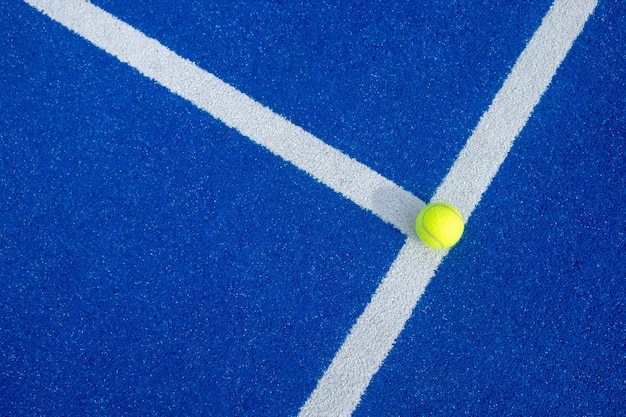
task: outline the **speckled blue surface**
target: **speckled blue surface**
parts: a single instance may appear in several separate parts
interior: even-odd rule
[[[403,244],[403,235],[322,185],[19,1],[0,4],[0,239],[0,415],[145,415],[294,416],[301,407]],[[444,261],[354,416],[563,415],[615,416],[626,412],[626,210],[626,75],[624,5],[614,1],[601,1],[469,222],[464,238]],[[321,138],[428,201],[548,8],[551,2],[407,2],[395,6],[346,2],[310,5],[224,2],[117,1],[97,0],[97,4]]]

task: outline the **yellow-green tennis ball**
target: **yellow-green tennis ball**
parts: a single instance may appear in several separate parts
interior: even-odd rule
[[[464,231],[464,221],[460,212],[453,206],[448,203],[437,202],[426,205],[420,212],[417,217],[415,226],[418,237],[428,246],[437,249],[446,249],[455,245],[460,239]]]

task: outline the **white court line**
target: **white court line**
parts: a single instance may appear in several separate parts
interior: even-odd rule
[[[408,235],[406,243],[315,389],[300,411],[299,416],[349,416],[354,411],[370,381],[385,359],[446,252],[432,250],[419,243],[412,232],[412,225],[415,214],[424,203],[416,197],[362,164],[336,150],[197,66],[104,11],[82,0],[24,0],[28,3],[96,45],[194,104],[261,145],[294,164],[365,209],[369,210]],[[514,140],[523,127],[595,6],[596,0],[556,0],[476,128],[448,174],[436,192],[433,201],[448,201],[457,206],[466,218],[470,216],[507,155]]]
[[[163,45],[98,7],[83,0],[24,0],[29,4],[131,67],[207,112],[217,119],[301,169],[363,208],[372,212],[407,235],[412,233],[412,224],[415,213],[425,204],[420,199],[361,163],[333,148],[213,75],[173,52]]]
[[[432,201],[447,201],[457,206],[466,219],[470,216],[504,160],[517,136],[526,123],[564,58],[596,5],[597,0],[556,0],[522,53],[489,108],[483,116],[449,172],[436,192]],[[299,412],[299,417],[348,416],[355,410],[372,377],[383,363],[446,252],[431,250],[416,242],[416,238],[410,236],[365,310],[359,318],[313,392]]]

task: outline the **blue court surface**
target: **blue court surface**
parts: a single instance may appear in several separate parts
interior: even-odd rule
[[[626,4],[620,0],[369,1],[312,2],[163,0],[11,0],[0,3],[0,416],[626,416]],[[410,225],[424,203],[435,200],[456,204],[468,221],[461,241],[447,252],[425,248]]]

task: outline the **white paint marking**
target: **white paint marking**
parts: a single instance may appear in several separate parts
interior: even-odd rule
[[[412,232],[415,213],[424,205],[422,201],[372,170],[331,147],[187,60],[180,57],[162,45],[97,7],[80,0],[24,0],[31,5],[134,68],[285,159],[364,208],[371,211],[409,236],[404,246],[363,313],[359,318],[317,386],[300,411],[299,416],[350,416],[357,406],[371,379],[384,361],[426,287],[447,252],[431,250],[419,243]],[[456,205],[467,219],[471,215],[550,82],[553,76],[596,5],[596,0],[556,0],[476,128],[448,174],[433,197],[433,201],[446,201]]]
[[[508,153],[516,137],[520,133],[576,38],[582,30],[585,23],[595,8],[598,0],[556,0],[545,16],[540,26],[518,59],[514,67],[488,109],[483,116],[451,169],[441,184],[433,197],[433,201],[445,201],[456,206],[467,220],[481,199]]]
[[[446,177],[431,201],[445,201],[456,205],[467,219],[475,208],[503,162],[517,136],[526,123],[564,58],[596,5],[597,0],[556,0],[544,18],[541,25],[523,52]],[[299,417],[348,416],[353,413],[372,378],[384,361],[445,254],[425,248],[411,235],[365,310],[359,318],[313,392],[300,411]]]
[[[313,392],[300,411],[299,417],[338,416],[349,416],[357,406],[372,377],[378,370],[388,354],[447,251],[439,251],[428,248],[415,238],[409,237],[368,305],[359,318]]]
[[[131,67],[202,109],[232,128],[308,173],[316,179],[408,235],[412,233],[414,216],[424,204],[420,199],[366,166],[325,143],[206,71],[98,7],[83,0],[24,0],[29,4]]]

